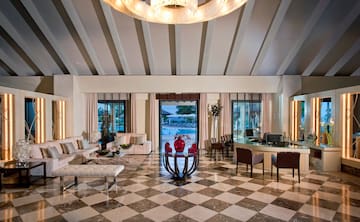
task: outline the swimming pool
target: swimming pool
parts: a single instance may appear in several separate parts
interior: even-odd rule
[[[195,128],[183,128],[167,127],[162,127],[161,130],[161,135],[171,135],[173,136],[177,134],[195,134],[196,136],[197,132],[197,129]]]

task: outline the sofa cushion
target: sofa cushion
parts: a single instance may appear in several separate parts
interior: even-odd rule
[[[46,159],[47,158],[49,158],[48,149],[49,148],[44,147],[40,147],[40,152],[41,150],[42,157]]]
[[[83,150],[84,148],[83,140],[76,140],[78,147],[79,150]]]
[[[117,144],[121,145],[124,144],[128,144],[127,141],[127,137],[124,135],[120,136],[117,137],[117,142],[116,140]]]
[[[62,148],[63,153],[66,154],[71,154],[75,152],[76,152],[75,148],[72,142],[67,142],[65,143],[60,143],[60,144]]]
[[[60,156],[61,156],[56,147],[52,146],[53,147],[48,147],[47,149],[47,153],[49,158],[60,158]]]
[[[146,136],[144,135],[134,135],[132,136],[131,137],[130,142],[133,144],[140,145],[144,144],[146,140]]]

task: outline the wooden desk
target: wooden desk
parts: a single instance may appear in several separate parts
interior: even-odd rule
[[[245,141],[241,142],[241,141],[234,143],[234,149],[235,153],[234,156],[234,161],[236,161],[236,148],[238,147],[250,149],[254,151],[255,152],[260,152],[264,153],[264,167],[265,169],[270,171],[271,167],[271,156],[272,154],[276,154],[278,152],[299,152],[300,154],[300,169],[301,173],[305,173],[309,172],[309,158],[310,150],[307,146],[295,145],[290,145],[287,147],[281,147],[266,145],[258,143],[249,143]]]

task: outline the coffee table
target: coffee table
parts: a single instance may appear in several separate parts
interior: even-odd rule
[[[19,182],[17,182],[21,185],[23,180],[23,176],[25,178],[26,184],[25,182],[26,187],[30,187],[30,179],[31,175],[30,174],[30,170],[37,167],[43,166],[43,176],[44,184],[46,184],[46,163],[45,161],[31,162],[23,162],[9,161],[4,164],[4,166],[0,167],[0,191],[2,188],[2,174],[5,173],[17,172],[19,177]],[[24,176],[23,175],[24,170],[25,172],[25,176]]]
[[[86,164],[90,162],[95,162],[93,163],[98,164],[98,160],[105,160],[114,158],[118,158],[122,157],[126,155],[126,153],[122,152],[117,153],[109,152],[109,153],[105,155],[101,155],[95,152],[94,152],[90,154],[83,163],[84,164]]]

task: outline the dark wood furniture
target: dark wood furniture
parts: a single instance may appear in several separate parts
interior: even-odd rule
[[[300,153],[296,152],[278,152],[277,155],[278,156],[272,155],[271,166],[271,177],[272,175],[272,170],[274,165],[277,169],[277,181],[279,181],[279,168],[292,168],[292,173],[294,178],[294,169],[298,169],[298,181],[300,184]]]
[[[248,172],[248,165],[250,165],[251,169],[250,173],[250,177],[254,176],[253,175],[253,166],[257,164],[262,163],[262,168],[263,174],[264,176],[264,154],[262,153],[256,154],[251,151],[252,150],[241,148],[236,148],[237,157],[236,162],[236,175],[238,171],[238,165],[239,163],[243,163],[246,164],[246,169]]]
[[[13,172],[18,173],[18,183],[19,185],[26,185],[26,187],[29,187],[31,182],[30,179],[31,175],[30,174],[30,170],[37,167],[43,166],[43,176],[44,184],[46,184],[46,163],[45,161],[33,162],[23,162],[9,161],[4,164],[4,166],[0,167],[0,191],[2,188],[2,177],[4,173],[10,173],[8,174],[15,173]],[[25,172],[25,175],[23,175],[23,172]],[[23,180],[25,180],[25,184],[23,182]]]

